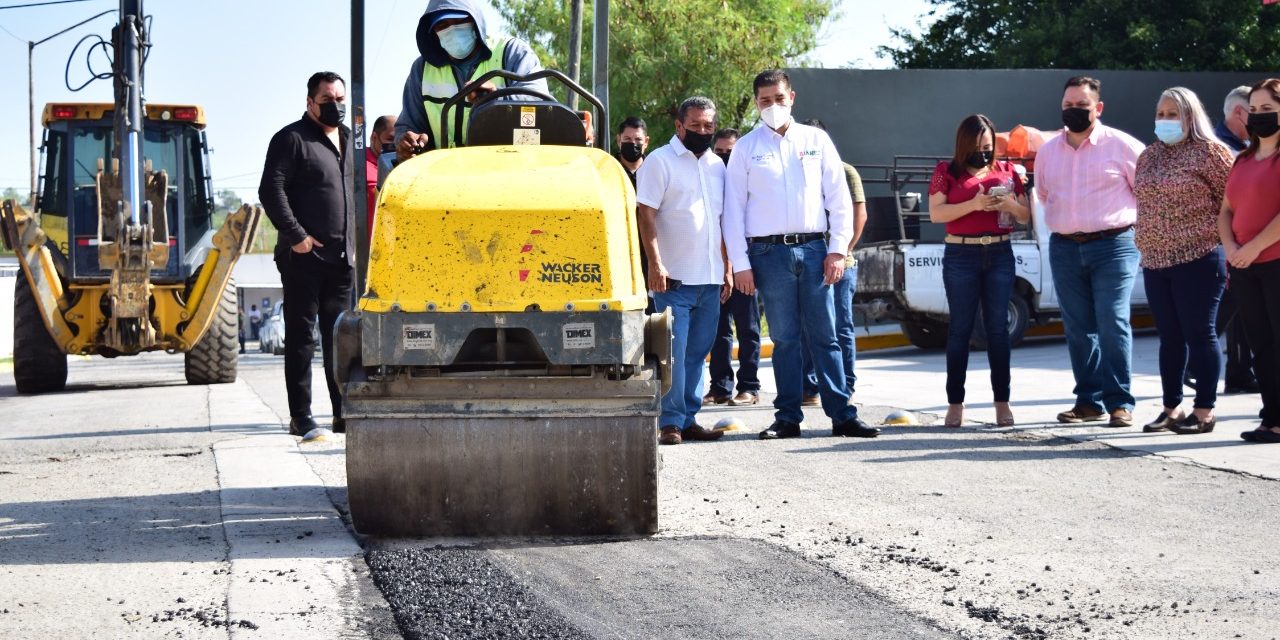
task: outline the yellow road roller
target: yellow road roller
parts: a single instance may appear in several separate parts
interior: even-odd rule
[[[489,79],[523,82],[552,77],[597,108],[597,142],[606,139],[607,115],[599,100],[558,72],[547,69],[524,77],[497,70],[474,80],[443,105],[440,148],[409,159],[390,172],[379,194],[365,287],[356,309],[341,316],[335,329],[335,372],[343,393],[350,512],[357,531],[382,536],[645,534],[657,529],[657,421],[660,397],[670,385],[670,315],[646,315],[633,189],[621,166],[604,150],[586,146],[583,116],[541,92],[508,85],[465,107],[461,99]],[[466,145],[459,145],[465,115]]]

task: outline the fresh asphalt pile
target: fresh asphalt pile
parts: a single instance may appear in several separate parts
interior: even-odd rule
[[[375,582],[391,606],[398,624],[406,640],[508,638],[584,639],[590,638],[491,560],[483,550],[462,548],[418,547],[392,550],[372,549],[365,554]]]

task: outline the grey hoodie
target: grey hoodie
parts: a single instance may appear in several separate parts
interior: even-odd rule
[[[430,129],[423,103],[421,83],[424,63],[439,67],[452,66],[459,90],[466,84],[479,61],[487,60],[496,53],[489,50],[487,40],[489,35],[484,14],[476,0],[430,0],[417,28],[416,37],[420,56],[413,62],[405,84],[402,99],[402,111],[396,122],[395,133],[397,142],[408,131],[428,134],[430,141],[429,147],[435,149],[438,134]],[[437,14],[449,11],[467,12],[475,22],[478,33],[477,49],[468,60],[455,62],[445,53],[431,27]],[[517,74],[526,75],[542,69],[537,56],[526,42],[517,38],[511,38],[503,52],[495,52],[502,57],[502,68]],[[506,86],[523,87],[547,93],[546,79],[528,83],[512,83]]]

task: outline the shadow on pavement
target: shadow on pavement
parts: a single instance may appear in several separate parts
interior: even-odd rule
[[[270,488],[232,489],[143,496],[122,496],[60,501],[13,502],[0,505],[0,565],[15,565],[225,561],[228,548],[224,527],[237,529],[237,539],[250,542],[238,556],[268,558],[347,558],[351,539],[332,507],[326,511],[290,506],[314,504],[315,486]]]

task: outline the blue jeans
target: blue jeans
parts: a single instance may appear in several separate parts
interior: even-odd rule
[[[949,244],[945,247],[942,268],[943,281],[950,314],[946,352],[947,373],[946,390],[949,405],[964,403],[970,341],[979,308],[981,308],[988,347],[987,352],[994,402],[1008,402],[1010,395],[1010,345],[1008,333],[1008,307],[1015,279],[1015,261],[1011,243],[1002,242],[988,245],[971,245]]]
[[[839,344],[845,373],[846,391],[851,397],[854,393],[857,376],[855,372],[856,356],[856,330],[852,305],[857,281],[857,266],[845,269],[843,279],[834,285],[833,294],[837,340]],[[805,376],[804,385],[804,395],[809,396],[819,395],[817,377],[809,351],[807,338],[802,352]]]
[[[729,396],[733,394],[734,384],[734,372],[731,365],[734,330],[736,326],[739,349],[738,356],[737,391],[758,393],[760,389],[758,374],[761,351],[761,337],[760,314],[756,295],[748,296],[735,290],[728,301],[721,305],[716,335],[711,352],[709,393],[718,396]]]
[[[714,338],[720,310],[720,285],[683,285],[677,289],[654,294],[654,303],[658,314],[668,308],[672,309],[674,324],[672,331],[672,386],[661,402],[660,426],[673,426],[683,429],[693,425],[696,414],[701,407],[701,389],[704,364]]]
[[[1216,327],[1217,311],[1225,287],[1227,274],[1224,250],[1219,246],[1204,256],[1190,262],[1159,269],[1144,269],[1143,274],[1147,298],[1160,336],[1159,363],[1165,407],[1177,407],[1183,400],[1183,378],[1190,362],[1190,373],[1196,381],[1195,408],[1214,408],[1222,358]]]
[[[774,348],[772,360],[778,392],[774,402],[776,419],[796,424],[802,423],[803,355],[802,337],[807,336],[813,356],[824,412],[837,425],[857,418],[857,409],[849,405],[841,351],[836,337],[833,287],[823,283],[823,261],[827,254],[825,241],[819,239],[800,245],[789,245],[751,242],[747,249],[756,286],[762,301]]]
[[[1120,234],[1081,244],[1054,234],[1050,243],[1050,259],[1053,281],[1058,294],[1075,382],[1076,405],[1109,412],[1119,409],[1133,410],[1134,399],[1130,391],[1132,332],[1130,321],[1130,299],[1139,260],[1139,253],[1134,243],[1133,229]]]

